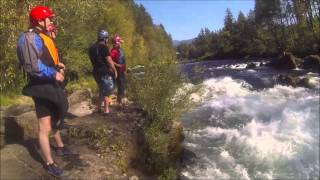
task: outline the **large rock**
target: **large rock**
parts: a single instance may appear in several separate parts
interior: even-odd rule
[[[154,179],[147,175],[139,162],[135,167],[132,162],[136,159],[140,159],[146,153],[143,151],[139,151],[142,145],[137,143],[141,140],[142,127],[137,125],[144,123],[144,118],[138,109],[132,106],[128,106],[125,110],[114,111],[110,116],[103,116],[99,114],[93,114],[85,117],[75,118],[68,122],[70,126],[68,130],[64,129],[61,133],[64,142],[75,155],[64,157],[60,157],[52,150],[53,158],[64,171],[62,179],[129,179],[129,177],[135,177],[132,179]],[[1,179],[54,179],[46,173],[41,164],[43,162],[41,159],[37,139],[27,139],[29,140],[17,141],[18,144],[7,144],[1,150]],[[10,118],[6,121],[13,124],[20,123],[26,123],[36,116],[31,112],[27,112],[30,114],[25,113],[18,116]],[[54,141],[51,141],[52,145],[55,146]],[[19,119],[23,117],[26,121]],[[32,121],[27,124],[34,124]],[[24,131],[23,135],[27,134]]]
[[[77,90],[71,94],[68,98],[69,106],[73,106],[71,105],[75,104],[85,101],[90,100],[92,96],[89,90]]]
[[[249,63],[246,67],[246,69],[253,69],[257,67],[256,64],[252,63]]]
[[[28,112],[34,110],[34,105],[32,104],[21,104],[19,105],[12,105],[7,108],[3,111],[3,117],[10,116],[17,116],[22,114],[26,112]]]
[[[25,113],[18,116],[6,117],[3,118],[5,122],[5,139],[6,143],[11,143],[30,138],[36,138],[38,135],[38,120],[34,111],[30,111]]]
[[[91,99],[92,99],[92,95],[91,95],[90,91],[86,90],[78,90],[74,92],[68,97],[69,107],[69,111],[67,111],[75,116],[80,117],[91,114],[93,111]]]
[[[293,69],[297,68],[297,67],[299,63],[298,57],[297,59],[292,53],[284,53],[284,55],[280,57],[279,58],[274,60],[271,62],[271,66],[277,69]]]
[[[317,87],[317,83],[315,79],[314,79],[309,76],[305,76],[307,77],[302,78],[299,83],[299,85],[307,88],[313,89]]]
[[[43,178],[48,179],[50,178],[47,174],[43,168],[41,163],[38,162],[41,161],[41,157],[31,146],[30,147],[31,143],[27,145],[25,146],[21,144],[13,144],[7,145],[2,149],[1,150],[1,177],[0,179],[35,179],[39,178],[39,179]]]
[[[279,75],[277,80],[278,80],[279,83],[285,85],[289,85],[295,87],[304,87],[312,89],[316,88],[317,84],[317,83],[312,77],[308,76],[302,78],[296,75],[290,74],[286,74],[288,75]]]
[[[288,74],[290,75],[279,75],[278,77],[278,81],[280,84],[294,86],[292,87],[297,87],[300,81],[299,77],[292,75]]]
[[[37,138],[38,134],[38,120],[35,113],[33,104],[23,104],[19,105],[13,105],[5,109],[2,109],[1,117],[0,141],[0,147],[2,147],[6,144],[16,142],[30,138]],[[69,113],[75,116],[81,117],[92,113],[93,109],[91,107],[91,95],[89,91],[85,90],[80,90],[75,92],[68,97],[70,106]]]
[[[303,62],[301,66],[301,68],[306,69],[311,69],[315,70],[320,71],[320,56],[318,55],[310,55],[306,57],[305,57]]]
[[[70,105],[68,112],[72,114],[72,115],[77,117],[81,117],[92,114],[94,109],[93,108],[92,104],[90,100],[85,100],[87,101],[83,101],[75,104]]]
[[[5,144],[10,143],[16,142],[31,137],[37,137],[38,129],[38,121],[34,110],[34,106],[31,104],[23,104],[19,105],[13,105],[7,108],[3,111],[2,110],[0,121],[1,126],[0,133],[0,147],[2,148]]]

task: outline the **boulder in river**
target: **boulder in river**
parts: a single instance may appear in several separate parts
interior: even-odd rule
[[[320,71],[320,56],[318,55],[310,55],[306,57],[305,57],[302,64],[301,63],[301,68],[306,69],[311,69],[315,70]]]
[[[278,80],[279,83],[282,84],[286,85],[290,85],[294,87],[297,87],[300,81],[299,77],[292,75],[288,74],[290,75],[279,75]]]
[[[257,67],[256,64],[252,63],[249,63],[246,67],[246,69],[253,69]]]
[[[271,62],[271,66],[277,69],[294,69],[298,67],[299,62],[300,62],[298,58],[296,57],[291,53],[284,53],[284,55],[276,59],[275,59]]]
[[[300,86],[312,89],[316,88],[317,84],[316,81],[309,76],[305,76],[307,77],[302,78],[299,83]]]
[[[278,81],[280,84],[293,86],[294,87],[303,87],[313,89],[318,85],[315,84],[317,84],[315,80],[311,77],[310,76],[300,77],[296,75],[290,74],[286,75],[279,75],[278,77]]]

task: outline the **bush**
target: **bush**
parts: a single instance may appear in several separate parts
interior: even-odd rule
[[[146,65],[145,70],[145,74],[141,77],[142,76],[137,77],[132,74],[128,76],[128,96],[136,103],[146,111],[148,115],[148,118],[152,121],[156,120],[158,125],[160,129],[165,129],[169,122],[178,118],[185,107],[186,103],[183,98],[180,98],[179,101],[173,101],[173,98],[178,88],[182,87],[183,80],[178,72],[176,65],[168,63],[157,64],[151,63],[150,65]]]
[[[144,128],[144,137],[149,149],[149,170],[161,176],[158,177],[166,177],[166,170],[171,167],[174,167],[176,163],[176,159],[172,155],[172,146],[176,146],[178,142],[176,140],[176,131],[172,128],[173,122],[179,120],[182,113],[188,106],[187,98],[188,94],[183,94],[184,97],[174,98],[177,91],[182,85],[183,79],[178,72],[176,65],[168,63],[152,63],[145,66],[145,75],[137,77],[132,74],[128,77],[128,96],[145,111],[146,111],[149,122]],[[170,177],[172,176],[172,172],[170,171]]]
[[[166,169],[162,175],[157,178],[159,180],[172,180],[177,179],[177,173],[176,169],[172,168],[167,168],[169,169]]]

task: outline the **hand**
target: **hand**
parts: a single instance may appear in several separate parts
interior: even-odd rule
[[[65,69],[65,65],[63,63],[59,62],[57,66],[61,69]]]
[[[59,69],[59,71],[64,77],[64,74],[65,70],[63,69]]]
[[[121,64],[114,63],[115,66],[117,67],[121,67]]]
[[[62,73],[58,72],[56,72],[55,79],[60,82],[63,82],[64,81],[64,77]]]

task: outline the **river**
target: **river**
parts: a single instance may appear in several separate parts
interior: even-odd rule
[[[181,173],[181,179],[319,179],[319,106],[320,78],[318,73],[301,70],[276,70],[260,65],[264,62],[254,62],[259,67],[252,69],[245,69],[248,63],[229,60],[182,64],[182,71],[191,81],[183,87],[187,90],[194,89],[190,97],[195,105],[188,113],[184,114],[182,121],[184,128],[185,137],[184,146],[190,154],[184,157]],[[309,76],[314,85],[314,88],[295,87],[279,84],[276,77],[280,74],[287,74],[292,73],[302,77]]]

